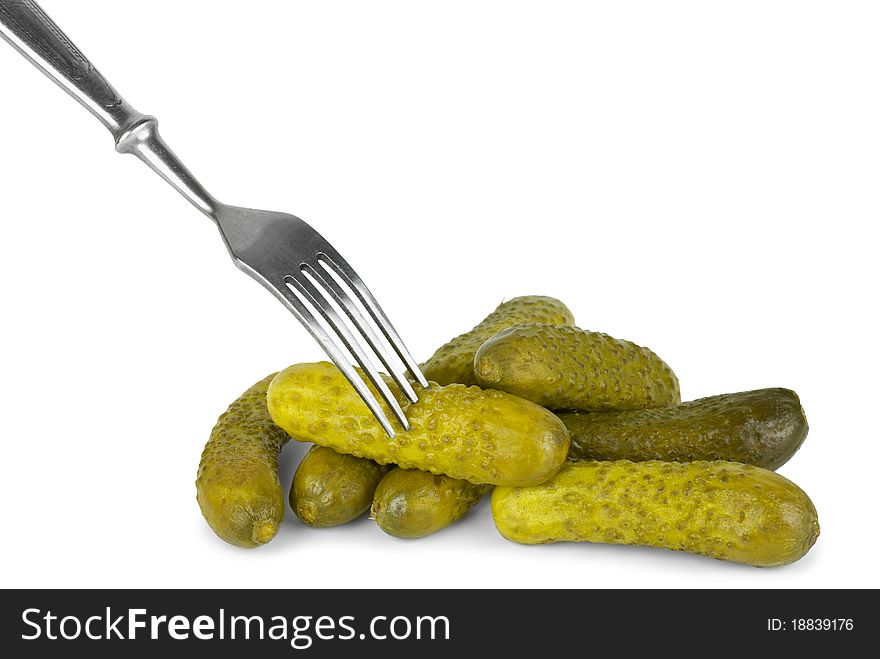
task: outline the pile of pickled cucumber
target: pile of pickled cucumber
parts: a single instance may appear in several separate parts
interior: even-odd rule
[[[327,362],[293,365],[254,384],[219,419],[202,454],[197,481],[197,500],[206,521],[221,539],[244,548],[266,544],[277,534],[285,514],[285,499],[278,473],[278,455],[289,438],[313,444],[298,466],[289,489],[289,504],[302,522],[315,528],[348,523],[368,512],[383,531],[406,539],[433,534],[461,518],[491,490],[492,517],[501,536],[518,543],[537,544],[564,541],[649,545],[758,566],[786,565],[805,556],[820,532],[812,500],[795,484],[774,472],[792,456],[806,438],[808,425],[796,393],[782,388],[727,394],[681,403],[678,379],[670,367],[649,349],[600,333],[578,329],[567,306],[552,297],[526,296],[503,303],[478,326],[441,347],[422,367],[432,386],[418,390],[419,401],[410,404],[388,378],[412,426],[390,440],[339,370]]]

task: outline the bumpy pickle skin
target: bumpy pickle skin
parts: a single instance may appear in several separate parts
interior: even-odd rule
[[[425,537],[445,528],[461,518],[482,499],[490,486],[418,470],[406,470],[398,467],[391,470],[382,480],[376,490],[370,513],[382,530],[393,536],[410,539]]]
[[[322,362],[294,365],[280,372],[270,384],[267,401],[272,420],[296,439],[319,444],[343,453],[371,459],[381,464],[393,463],[407,469],[420,469],[480,483],[516,485],[534,485],[549,479],[566,460],[569,444],[568,432],[556,416],[535,404],[499,391],[488,391],[456,384],[419,390],[419,400],[404,409],[412,428],[406,432],[395,422],[398,434],[393,439],[388,437],[355,391],[335,366]],[[390,410],[385,409],[386,418],[394,419]],[[390,384],[402,401],[403,395]]]
[[[680,403],[679,381],[671,368],[649,349],[599,333],[562,325],[530,324],[514,326],[500,332],[484,343],[475,354],[474,369],[478,384],[482,387],[502,390],[532,401],[549,409],[598,411],[665,406]]]
[[[558,414],[571,433],[570,460],[614,460],[625,459],[635,461],[660,460],[677,462],[722,460],[745,463],[773,470],[787,462],[802,444],[808,434],[808,424],[797,394],[789,389],[774,388],[714,396],[667,407],[612,412],[564,413]]]
[[[442,385],[457,383],[469,385],[477,384],[473,366],[475,353],[484,342],[498,332],[516,324],[535,323],[570,325],[574,323],[573,315],[563,303],[555,298],[544,296],[524,296],[514,298],[503,303],[479,324],[471,330],[451,340],[436,351],[430,359],[422,365],[423,372],[428,379]]]
[[[772,471],[731,462],[593,462],[568,463],[554,478],[540,486],[525,488],[496,487],[490,501],[496,527],[505,538],[522,544],[538,544],[562,541],[643,545],[683,551],[760,567],[785,565],[804,557],[820,533],[816,509],[806,494],[795,484]]]
[[[205,519],[217,535],[228,543],[245,548],[253,548],[269,542],[276,534],[284,518],[284,498],[278,476],[278,454],[290,437],[271,421],[266,404],[266,394],[274,374],[255,384],[239,397],[218,420],[202,453],[196,483],[198,503]]]
[[[332,449],[316,445],[312,447],[300,463],[294,475],[289,494],[290,506],[301,521],[312,527],[330,527],[347,523],[363,515],[371,506],[375,489],[389,468],[368,459],[338,453]]]

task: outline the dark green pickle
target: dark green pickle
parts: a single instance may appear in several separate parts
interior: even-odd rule
[[[808,434],[808,424],[797,394],[793,391],[781,388],[772,388],[709,397],[669,407],[611,412],[576,413],[562,413],[558,415],[572,435],[569,460],[626,460],[637,461],[658,460],[684,462],[702,460],[723,460],[750,464],[768,469],[775,470],[789,460],[802,444]]]

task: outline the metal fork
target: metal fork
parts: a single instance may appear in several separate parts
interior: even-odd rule
[[[156,118],[136,112],[116,91],[33,0],[0,0],[0,35],[30,61],[98,118],[114,137],[117,152],[134,154],[215,222],[236,265],[267,288],[300,321],[349,380],[391,438],[396,432],[377,400],[341,348],[346,347],[405,430],[410,427],[403,410],[362,344],[364,340],[408,399],[414,403],[418,397],[407,378],[394,367],[393,358],[349,293],[354,292],[412,378],[426,388],[428,384],[417,364],[362,279],[324,238],[299,218],[285,213],[250,209],[223,204],[210,195],[168,147],[158,133]],[[359,335],[352,332],[331,304],[332,299],[344,312]],[[324,329],[315,312],[324,319],[334,335]]]

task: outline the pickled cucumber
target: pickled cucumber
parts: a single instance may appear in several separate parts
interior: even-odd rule
[[[808,425],[797,394],[789,389],[776,388],[713,396],[669,407],[611,412],[563,413],[558,414],[571,433],[570,460],[611,460],[626,459],[635,461],[658,460],[686,462],[700,460],[724,460],[751,464],[773,470],[785,463],[800,447],[808,432]]]
[[[722,461],[681,463],[656,461],[636,462],[625,461],[568,463],[554,478],[539,486],[524,488],[499,487],[492,493],[491,506],[496,527],[503,536],[518,543],[535,544],[565,541],[644,545],[684,551],[762,567],[789,564],[804,556],[820,534],[816,510],[807,495],[794,483],[773,472],[754,466]]]
[[[403,538],[420,538],[436,532],[450,525],[462,517],[483,498],[490,486],[470,482],[445,475],[437,475],[419,470],[407,470],[398,467],[390,471],[381,481],[376,489],[371,511],[371,515],[382,530],[391,535]]]
[[[315,445],[311,448],[298,466],[291,485],[289,500],[291,507],[299,518],[308,525],[316,527],[327,527],[344,524],[360,516],[370,508],[375,489],[389,468],[371,460],[338,453],[332,449]]]
[[[322,363],[292,365],[277,375],[268,389],[268,406],[272,419],[297,440],[317,443],[340,452],[371,459],[382,464],[394,463],[408,469],[420,469],[480,483],[515,485],[534,485],[550,478],[566,460],[569,444],[568,431],[555,415],[533,403],[499,391],[487,391],[458,384],[419,390],[419,401],[404,408],[412,428],[407,432],[400,427],[394,439],[388,437],[353,388],[334,365]],[[393,419],[392,413],[385,408],[386,418]],[[395,392],[403,403],[403,395],[395,387]]]
[[[574,323],[573,315],[562,302],[552,297],[540,296],[524,296],[514,298],[502,304],[473,329],[453,339],[436,351],[433,355],[422,367],[423,372],[428,379],[442,385],[455,384],[477,385],[473,370],[474,356],[481,344],[501,330],[516,324],[537,322],[570,325]]]
[[[274,374],[255,384],[239,397],[218,420],[203,451],[196,480],[197,500],[206,521],[220,538],[236,546],[251,548],[267,543],[275,536],[284,516],[284,498],[278,476],[278,456],[282,447],[289,439],[287,434],[272,422],[267,410],[266,395]]]
[[[671,368],[649,349],[599,333],[562,325],[531,324],[513,326],[495,335],[481,346],[475,356],[474,369],[478,384],[485,388],[499,389],[532,401],[549,409],[595,411],[666,406],[680,402],[679,382]]]

